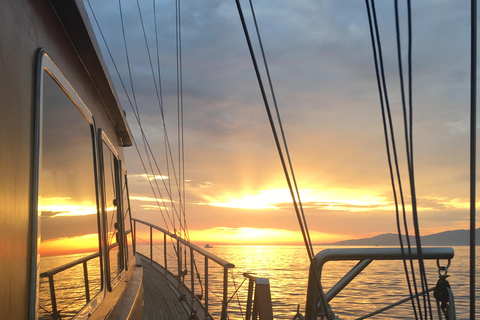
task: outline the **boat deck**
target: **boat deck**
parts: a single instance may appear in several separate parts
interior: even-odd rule
[[[155,263],[151,264],[150,260],[140,255],[143,269],[143,281],[144,319],[187,320],[191,319],[191,310],[195,308],[198,319],[203,319],[204,310],[195,302],[189,301],[189,298],[180,298],[190,296],[183,285],[179,285],[175,277],[167,272],[159,265]]]

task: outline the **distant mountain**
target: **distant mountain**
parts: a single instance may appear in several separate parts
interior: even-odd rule
[[[422,246],[465,246],[469,245],[469,230],[454,230],[452,231],[447,231],[420,237]],[[369,238],[352,240],[348,240],[331,243],[324,243],[321,245],[332,245],[359,246],[357,245],[366,246],[399,246],[398,234],[387,233],[388,234],[383,234]],[[476,231],[476,246],[480,245],[480,227]],[[411,245],[415,245],[415,240],[413,236],[410,236]],[[406,236],[403,236],[404,246],[406,243]]]

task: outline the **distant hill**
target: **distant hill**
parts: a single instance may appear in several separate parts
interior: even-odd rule
[[[420,237],[422,246],[465,246],[469,245],[469,230],[452,230]],[[369,238],[342,241],[331,243],[324,243],[321,245],[334,245],[357,246],[399,246],[398,234],[388,233],[387,234],[383,234]],[[476,231],[476,246],[480,245],[480,227]],[[411,245],[415,245],[415,240],[413,236],[410,236]],[[403,236],[404,246],[406,243],[406,237]]]

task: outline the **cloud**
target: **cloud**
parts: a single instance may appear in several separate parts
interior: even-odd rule
[[[345,220],[351,221],[362,232],[392,232],[395,226],[380,108],[366,11],[362,2],[323,1],[310,0],[294,1],[266,1],[254,3],[262,38],[293,163],[300,189],[329,190],[358,190],[383,198],[378,202],[352,202],[356,197],[346,197],[306,199],[305,203],[314,230],[323,231],[327,229],[354,233],[354,227],[345,226]],[[185,157],[185,172],[188,208],[193,211],[189,217],[193,228],[205,228],[240,223],[259,211],[233,208],[232,201],[243,201],[245,196],[256,197],[261,190],[285,188],[284,178],[234,3],[214,1],[183,1],[182,6],[182,61]],[[464,2],[431,0],[413,3],[413,44],[414,158],[419,203],[423,212],[440,212],[444,218],[451,212],[464,212],[463,198],[468,191],[468,141],[466,134],[468,119],[469,73],[468,4]],[[156,2],[159,48],[157,58],[152,4],[141,3],[154,70],[152,76],[136,5],[125,4],[126,34],[142,124],[156,155],[160,172],[155,171],[154,176],[169,177],[173,187],[183,164],[178,159],[177,85],[174,6],[167,2]],[[393,3],[380,1],[377,5],[389,93],[404,186],[407,182],[401,100],[400,96]],[[132,99],[118,14],[107,2],[90,0],[97,11]],[[268,228],[268,222],[279,228],[294,227],[286,212],[294,217],[286,196],[282,201],[266,203],[258,220],[249,223]],[[125,151],[129,171],[135,179],[130,179],[131,193],[148,197],[149,185],[139,175],[144,174],[134,148]],[[117,78],[115,82],[134,134],[141,133]],[[160,104],[152,79],[159,76],[156,62],[160,62],[164,119],[160,115]],[[400,2],[402,40],[406,41],[405,6]],[[425,227],[440,227],[429,218]],[[405,41],[403,42],[403,58],[407,58]],[[162,191],[160,198],[168,198],[169,192]],[[166,131],[171,148],[165,147]],[[143,154],[142,139],[137,138]],[[216,207],[199,204],[216,203]],[[242,2],[245,11],[249,4]],[[165,157],[165,149],[172,154]],[[252,22],[247,13],[248,25]]]

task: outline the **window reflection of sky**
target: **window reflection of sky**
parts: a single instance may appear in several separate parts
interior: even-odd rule
[[[39,248],[40,258],[39,268],[43,272],[59,266],[65,266],[67,263],[99,252],[98,218],[97,212],[92,130],[89,122],[62,89],[48,73],[44,72],[42,78],[42,127],[41,131],[38,211],[40,212],[40,234],[41,240]],[[83,291],[76,288],[77,279],[84,274],[82,263],[55,274],[56,302],[61,318],[70,318],[80,311],[86,303]],[[53,307],[50,298],[50,284],[47,277],[41,277],[39,291],[38,319],[51,318]],[[92,284],[90,288],[90,297],[96,296],[101,289],[100,281],[101,277],[100,259],[98,256],[89,260],[88,282]]]
[[[92,135],[89,123],[66,94],[53,79],[49,74],[45,73],[43,79],[43,113],[42,138],[39,210],[41,211],[41,233],[42,241],[57,239],[62,239],[64,246],[71,246],[71,242],[65,240],[74,237],[96,234],[98,239],[96,196],[95,190],[93,153],[92,146]],[[63,250],[61,241],[56,241],[56,246],[59,251]],[[96,243],[98,251],[98,240]]]

